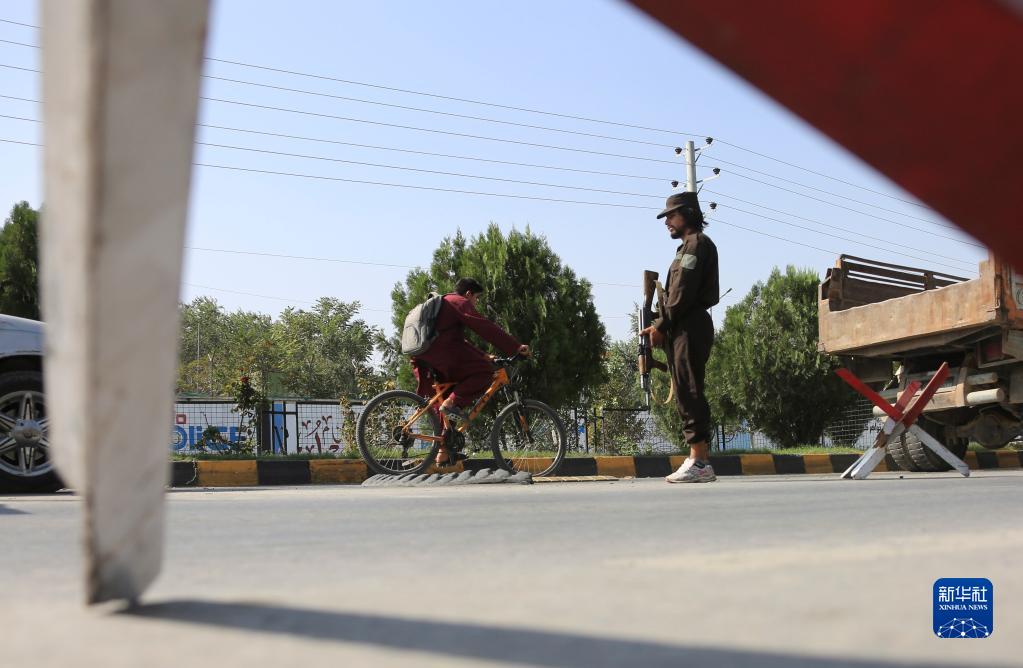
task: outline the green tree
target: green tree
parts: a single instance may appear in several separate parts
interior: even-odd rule
[[[225,384],[223,361],[227,350],[227,315],[217,301],[208,297],[198,297],[189,304],[180,304],[179,361],[177,391],[183,393],[214,395],[219,393]]]
[[[38,214],[27,202],[22,201],[14,206],[0,233],[0,312],[11,315],[38,320],[40,318],[38,282],[38,249],[37,236]]]
[[[370,366],[374,345],[381,333],[358,318],[359,302],[346,303],[332,298],[322,298],[309,310],[288,308],[275,320],[265,314],[240,310],[228,314],[213,298],[201,297],[182,305],[179,345],[178,391],[209,395],[234,396],[241,378],[247,377],[258,394],[269,396],[272,392],[270,380],[272,376],[279,380],[276,388],[288,395],[315,398],[363,397],[374,393],[381,387],[381,378]]]
[[[632,339],[610,343],[602,362],[606,381],[596,388],[588,399],[588,403],[602,417],[590,428],[595,431],[590,436],[604,454],[627,455],[636,454],[646,425],[646,412],[633,410],[644,405],[645,398],[640,387],[637,363],[637,344]]]
[[[274,340],[283,353],[282,383],[286,391],[296,395],[315,398],[365,397],[379,389],[380,378],[373,370],[371,359],[379,331],[357,318],[360,302],[347,303],[333,298],[323,297],[309,310],[286,308],[274,326]]]
[[[766,282],[757,283],[743,300],[727,309],[723,326],[716,336],[707,377],[708,396],[714,418],[735,426],[744,420],[783,447],[817,443],[828,423],[855,400],[856,395],[833,373],[838,364],[834,358],[818,352],[817,296],[818,278],[816,272],[788,266],[784,274],[776,267]]]
[[[479,309],[520,340],[535,348],[535,363],[522,367],[522,379],[528,394],[560,408],[575,405],[603,381],[604,371],[601,361],[606,346],[605,330],[593,305],[590,282],[577,277],[552,250],[544,237],[512,230],[506,237],[494,223],[487,230],[467,241],[461,232],[443,240],[434,253],[431,265],[427,270],[417,269],[410,272],[403,285],[398,283],[392,292],[393,323],[400,332],[407,313],[431,291],[450,292],[459,277],[472,276],[486,288]],[[384,359],[392,364],[390,371],[398,371],[401,385],[411,387],[410,367],[397,353],[397,340],[393,337],[385,347]]]

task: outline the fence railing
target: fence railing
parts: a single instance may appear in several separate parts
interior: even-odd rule
[[[571,411],[571,423],[575,423],[575,434],[569,439],[575,450],[600,454],[653,454],[680,451],[681,436],[669,433],[651,412],[640,409],[578,409]],[[848,407],[827,424],[818,442],[799,445],[826,447],[847,447],[863,449],[872,444],[881,426],[881,420],[873,416],[871,404],[864,399]],[[762,432],[748,425],[729,428],[717,424],[712,432],[711,447],[714,451],[733,451],[778,449],[782,447]]]
[[[243,415],[230,399],[179,399],[175,404],[175,416],[171,431],[171,450],[178,453],[221,452],[243,449],[265,454],[316,454],[344,456],[357,456],[354,424],[365,402],[358,400],[342,403],[335,400],[271,400],[267,408],[252,416]],[[598,455],[664,454],[680,451],[681,438],[669,433],[651,412],[643,409],[622,409],[579,407],[559,411],[567,427],[570,452]],[[869,402],[863,401],[850,406],[826,427],[818,443],[820,447],[842,446],[863,449],[872,443],[882,422],[873,416]],[[773,449],[779,446],[758,430],[748,427],[728,429],[716,426],[711,445],[713,451],[740,451],[754,449]],[[220,438],[203,438],[215,432]]]

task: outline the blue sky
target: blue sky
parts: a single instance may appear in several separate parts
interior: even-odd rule
[[[194,167],[188,246],[407,266],[426,265],[439,241],[459,229],[471,236],[491,223],[542,233],[567,264],[594,283],[595,304],[613,338],[626,338],[643,268],[664,272],[676,247],[654,215],[684,170],[671,147],[709,135],[719,140],[702,156],[700,177],[717,165],[723,172],[700,197],[720,204],[707,231],[718,245],[726,307],[777,266],[794,265],[824,272],[841,252],[973,277],[986,251],[908,195],[789,112],[627,4],[598,0],[554,2],[363,2],[218,0],[214,2],[207,56],[365,83],[667,130],[651,131],[513,110],[207,61],[203,96],[372,122],[378,125],[202,100],[201,124],[327,140],[311,141],[200,127],[196,138],[204,143],[633,194],[615,194],[400,170],[199,145],[196,162],[334,178],[602,203],[598,206],[422,190]],[[362,302],[366,321],[390,330],[390,291],[408,269],[188,250],[180,297],[213,296],[228,309],[242,308],[276,314],[289,305],[304,307],[323,295]],[[38,148],[0,142],[0,209],[24,198],[37,207],[43,199]],[[0,94],[39,99],[38,75],[0,66]],[[629,175],[607,176],[357,147],[353,144]],[[32,0],[3,0],[0,19],[38,25],[38,4]],[[0,42],[0,64],[39,69],[38,50]],[[0,139],[40,142],[39,124],[0,118]],[[0,98],[0,115],[39,118],[39,105]],[[0,22],[0,40],[37,43],[38,30]],[[338,99],[330,95],[504,121],[497,123]],[[562,147],[554,149],[384,126],[380,123]],[[321,93],[313,95],[230,82],[225,78]],[[522,127],[510,123],[544,126],[570,133]],[[618,141],[569,133],[604,134]]]

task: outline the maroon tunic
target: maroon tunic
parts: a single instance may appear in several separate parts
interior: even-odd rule
[[[460,407],[470,406],[490,384],[495,367],[486,354],[465,339],[464,327],[469,328],[506,355],[511,355],[518,351],[521,344],[499,326],[480,314],[467,298],[454,294],[446,294],[443,299],[443,303],[437,317],[436,329],[440,333],[427,352],[411,359],[418,382],[417,394],[428,397],[433,394],[433,375],[430,371],[434,371],[441,382],[458,382],[452,391],[455,404]]]

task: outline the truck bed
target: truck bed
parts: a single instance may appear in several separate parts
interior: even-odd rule
[[[843,255],[829,272],[819,289],[819,350],[844,356],[893,357],[920,352],[954,349],[966,349],[978,340],[1008,326],[1008,313],[1002,306],[1002,287],[1000,266],[990,260],[980,263],[980,277],[967,279],[946,274]]]

